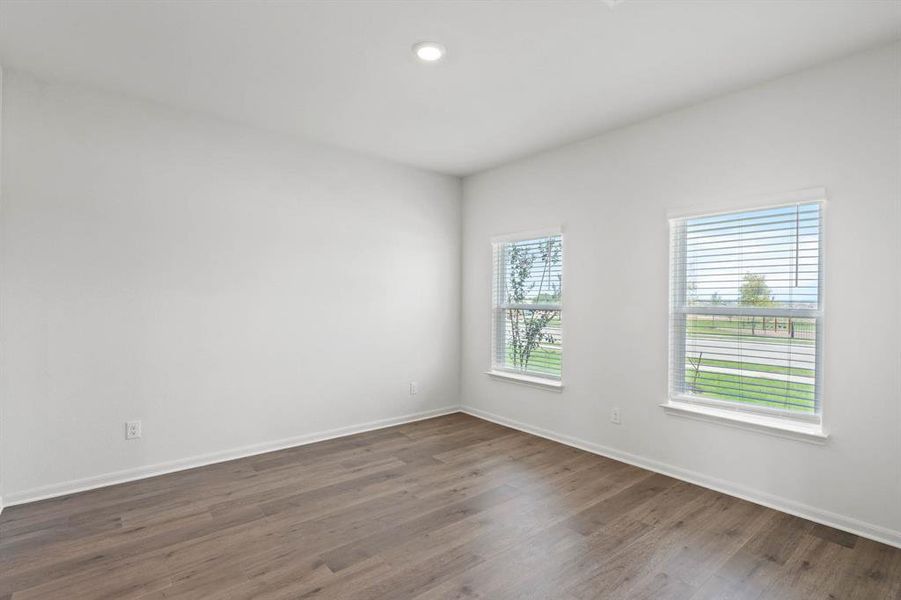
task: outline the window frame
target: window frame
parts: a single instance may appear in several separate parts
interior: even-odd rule
[[[556,227],[494,236],[490,240],[491,283],[489,293],[490,321],[489,370],[485,373],[494,377],[546,389],[562,390],[563,384],[564,356],[564,331],[565,259],[565,237],[561,227]],[[497,270],[498,263],[496,259],[499,246],[549,237],[560,237],[560,300],[555,304],[496,304],[498,286],[506,286],[506,268],[502,272]],[[506,366],[498,359],[506,353],[506,311],[514,308],[555,310],[559,312],[560,375],[527,371],[522,371]],[[503,326],[499,326],[499,322],[503,317]]]
[[[794,192],[767,196],[754,201],[714,207],[696,207],[687,211],[668,214],[669,251],[668,356],[668,382],[667,395],[669,403],[663,408],[670,408],[687,405],[734,415],[739,420],[743,420],[742,414],[761,417],[784,422],[822,426],[824,413],[823,360],[825,309],[824,305],[825,225],[828,202],[825,188],[813,188]],[[685,287],[687,262],[675,263],[676,243],[687,241],[684,237],[678,239],[674,232],[675,225],[686,220],[781,208],[799,204],[819,204],[817,308],[788,308],[721,306],[690,307],[685,300],[687,296]],[[793,317],[814,319],[816,332],[815,343],[815,409],[813,413],[802,413],[780,408],[745,404],[740,401],[722,400],[678,393],[678,384],[684,377],[685,319],[681,320],[684,327],[678,328],[674,318],[678,315],[704,314],[717,314],[737,316]],[[682,365],[681,379],[677,365]],[[674,353],[681,353],[681,358],[674,357]]]

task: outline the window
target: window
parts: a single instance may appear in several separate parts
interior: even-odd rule
[[[819,420],[821,388],[820,338],[822,329],[821,259],[822,202],[814,201],[754,210],[671,220],[671,299],[670,400],[688,401],[803,420]]]
[[[562,372],[561,298],[562,290],[562,263],[563,257],[562,236],[558,233],[495,241],[493,246],[494,283],[493,287],[492,372],[503,372],[559,382]]]

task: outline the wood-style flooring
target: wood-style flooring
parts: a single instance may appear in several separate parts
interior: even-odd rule
[[[6,509],[0,517],[0,599],[286,599],[315,598],[366,599],[529,598],[567,600],[594,598],[663,599],[901,599],[901,550],[897,549],[658,474],[460,414],[452,415]]]

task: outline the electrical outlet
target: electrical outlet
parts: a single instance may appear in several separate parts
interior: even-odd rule
[[[619,408],[613,408],[611,411],[610,421],[613,423],[618,425],[621,424],[621,414]]]
[[[126,439],[129,440],[134,439],[138,439],[142,437],[142,424],[140,420],[135,421],[127,421],[125,425],[126,425]]]
[[[415,382],[411,382],[409,385],[409,391],[410,395],[416,395],[418,391],[418,384]]]

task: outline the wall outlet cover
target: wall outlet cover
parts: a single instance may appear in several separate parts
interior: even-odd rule
[[[140,420],[134,421],[126,421],[126,439],[129,440],[134,439],[138,439],[142,437],[142,424]]]

